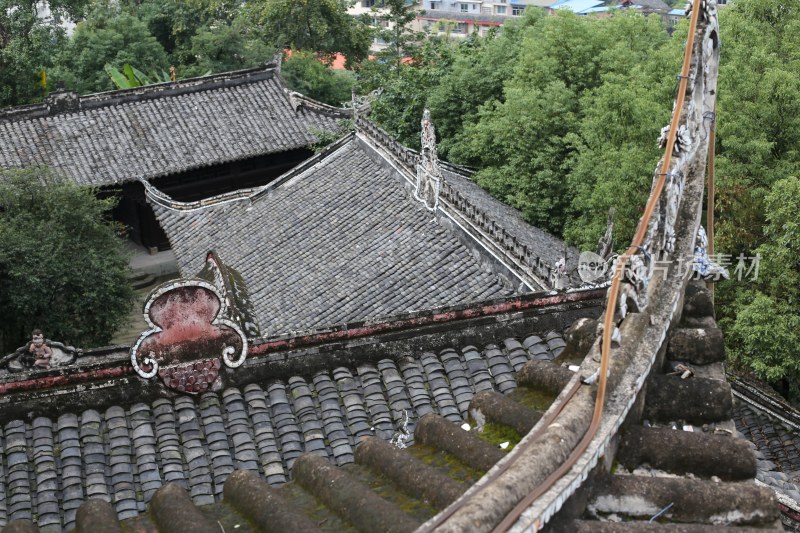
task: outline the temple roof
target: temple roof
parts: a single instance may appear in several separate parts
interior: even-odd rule
[[[534,251],[543,262],[552,267],[566,254],[569,277],[566,283],[571,286],[578,286],[581,282],[577,274],[578,252],[576,248],[567,246],[564,241],[542,229],[531,225],[524,220],[521,212],[487,193],[481,186],[471,179],[471,174],[462,169],[455,168],[451,165],[443,164],[443,176],[452,196],[459,196],[467,199],[474,208],[484,213],[490,213],[492,218],[505,234]]]
[[[736,428],[744,438],[751,442],[756,454],[758,471],[756,479],[776,492],[783,511],[784,525],[794,532],[800,523],[800,413],[767,385],[745,378],[728,375],[737,402],[733,415]],[[786,521],[791,515],[792,521]]]
[[[399,362],[382,357],[377,346],[376,363],[365,362],[332,368],[307,376],[299,375],[202,394],[198,402],[187,396],[98,409],[69,410],[57,417],[39,416],[32,420],[17,419],[5,422],[0,431],[0,525],[14,519],[36,519],[41,531],[71,531],[75,526],[76,510],[89,497],[112,501],[120,521],[144,512],[156,490],[172,481],[186,488],[195,504],[205,506],[221,499],[223,483],[236,468],[261,472],[268,483],[277,486],[288,482],[293,462],[304,452],[314,451],[338,465],[352,464],[359,437],[377,435],[387,439],[403,427],[403,415],[409,416],[411,445],[414,426],[421,416],[433,412],[461,425],[467,417],[467,407],[476,391],[495,390],[508,395],[517,388],[515,371],[530,360],[549,361],[562,352],[565,342],[559,333],[527,332],[518,339],[497,337],[497,344],[454,346],[434,353],[427,351],[405,357]],[[27,461],[28,453],[37,459]]]
[[[208,251],[214,250],[226,264],[240,272],[248,288],[263,335],[311,329],[337,323],[360,321],[398,313],[515,294],[521,281],[511,282],[494,268],[478,242],[455,230],[452,221],[442,222],[407,190],[410,184],[393,163],[362,137],[350,134],[323,153],[265,187],[194,203],[175,203],[151,188],[148,193],[156,215],[171,241],[183,276],[190,276],[201,269]]]
[[[278,64],[270,63],[263,67],[124,90],[82,96],[72,93],[52,93],[44,103],[0,110],[0,168],[47,166],[82,185],[103,186],[141,179],[145,180],[211,165],[304,147],[316,142],[318,131],[339,131],[338,120],[349,115],[347,111],[316,102],[288,90],[280,78]]]

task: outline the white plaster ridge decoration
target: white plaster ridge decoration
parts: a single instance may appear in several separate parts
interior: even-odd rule
[[[163,367],[187,367],[181,369],[191,372],[191,366],[203,360],[219,358],[221,363],[228,368],[236,368],[243,364],[248,353],[248,341],[240,326],[228,317],[225,295],[214,285],[202,279],[186,279],[166,283],[154,289],[145,305],[143,314],[149,328],[142,333],[131,349],[130,356],[132,366],[138,375],[146,379],[155,377]],[[198,341],[209,350],[219,350],[215,353],[196,354],[192,348]],[[217,372],[212,370],[209,374],[209,387],[216,380]],[[204,392],[207,386],[200,390],[186,390],[186,392]],[[190,350],[181,350],[183,344],[187,344]]]
[[[372,103],[379,98],[383,91],[383,87],[379,87],[366,95],[358,95],[353,87],[351,91],[351,101],[343,103],[343,108],[352,110],[354,122],[354,126],[357,130],[359,125],[357,118],[368,115],[372,109]]]
[[[416,188],[414,192],[414,197],[425,204],[429,210],[434,211],[438,206],[442,177],[441,171],[439,167],[436,145],[436,139],[434,126],[430,118],[430,111],[425,108],[421,124],[421,148],[419,160],[416,169]]]

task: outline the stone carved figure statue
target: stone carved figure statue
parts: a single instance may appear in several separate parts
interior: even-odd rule
[[[708,253],[708,238],[704,227],[700,225],[695,243],[693,269],[699,278],[709,281],[714,281],[722,279],[729,279],[729,273],[726,268],[713,260]]]
[[[52,349],[45,343],[43,334],[41,330],[35,329],[32,333],[32,340],[27,351],[34,357],[34,365],[38,368],[49,368],[52,355]]]
[[[6,368],[11,372],[19,372],[35,370],[43,370],[73,364],[82,354],[82,350],[46,339],[41,329],[34,329],[31,334],[31,340],[26,345],[19,348],[13,353],[0,359],[0,368]]]
[[[421,148],[419,161],[417,165],[417,177],[414,195],[416,199],[424,203],[429,210],[433,210],[437,208],[442,177],[438,162],[435,131],[428,109],[425,109],[421,123]]]
[[[597,255],[601,257],[602,259],[607,261],[611,258],[613,251],[613,222],[615,211],[614,207],[610,207],[608,212],[607,219],[607,226],[605,234],[599,239],[597,249]]]

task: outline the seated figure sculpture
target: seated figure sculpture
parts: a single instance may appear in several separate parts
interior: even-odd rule
[[[46,340],[41,330],[36,329],[31,332],[31,341],[19,348],[15,352],[0,359],[0,368],[6,368],[11,372],[20,372],[34,370],[42,370],[72,364],[83,352],[71,346],[67,346],[62,343]]]
[[[53,350],[44,342],[44,336],[41,330],[35,329],[32,333],[32,340],[27,351],[35,358],[33,364],[38,368],[49,368]]]

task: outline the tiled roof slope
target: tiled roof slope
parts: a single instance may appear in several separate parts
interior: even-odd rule
[[[732,377],[732,385],[737,401],[732,414],[737,430],[743,437],[751,442],[757,458],[757,480],[774,490],[778,495],[780,503],[784,506],[782,518],[785,527],[791,531],[800,531],[800,423],[800,413],[786,403],[783,399],[747,380]]]
[[[471,173],[466,167],[439,162],[442,175],[440,197],[448,206],[443,210],[456,220],[461,220],[473,238],[481,239],[493,249],[493,253],[509,262],[511,269],[532,288],[563,288],[582,284],[577,270],[579,251],[573,247],[567,247],[564,242],[542,230],[526,223],[520,212],[496,199],[471,180]],[[408,174],[414,177],[420,154],[402,145],[375,124],[359,115],[355,120],[356,130],[373,146],[381,150],[398,165],[405,168]],[[566,254],[565,276],[554,277],[559,262]]]
[[[221,498],[223,483],[236,468],[256,471],[274,486],[287,482],[293,461],[304,452],[317,452],[339,465],[353,462],[356,439],[367,434],[388,439],[402,429],[407,414],[410,440],[418,418],[432,411],[458,423],[465,419],[472,395],[485,389],[508,393],[516,389],[515,372],[531,359],[551,360],[563,351],[565,343],[560,335],[551,331],[545,338],[529,335],[521,343],[513,337],[481,349],[471,346],[405,357],[396,362],[390,359],[351,368],[341,367],[307,376],[202,394],[198,401],[186,396],[144,404],[64,414],[55,419],[40,416],[31,421],[13,420],[0,427],[0,528],[13,519],[31,519],[35,514],[41,533],[59,533],[74,528],[76,511],[83,501],[96,496],[111,502],[122,520],[143,512],[155,490],[171,480],[187,488],[195,504],[209,504]]]
[[[187,277],[201,270],[207,251],[214,250],[226,264],[239,271],[247,285],[263,335],[305,330],[337,323],[360,321],[380,316],[508,295],[513,292],[490,269],[483,267],[470,250],[405,190],[401,177],[351,136],[307,168],[278,180],[255,196],[191,209],[176,209],[153,202],[156,215],[171,241],[182,274]]]
[[[518,210],[493,197],[456,167],[445,164],[443,170],[446,186],[459,195],[467,198],[480,210],[487,213],[491,213],[492,217],[505,232],[532,250],[536,250],[539,257],[549,265],[556,265],[560,259],[566,255],[566,268],[570,275],[569,285],[575,286],[580,284],[580,279],[577,273],[579,252],[577,248],[565,246],[564,241],[537,227],[531,225],[526,222]]]
[[[311,105],[308,100],[292,94],[285,88],[274,63],[265,67],[82,97],[75,96],[71,104],[59,107],[51,100],[43,104],[0,110],[0,169],[46,165],[82,185],[103,186],[141,179],[148,179],[220,163],[299,148],[316,142],[315,131],[339,131],[337,121],[345,112],[320,104]]]
[[[766,484],[784,491],[796,501],[800,503],[800,448],[800,435],[794,430],[789,428],[779,421],[749,405],[739,402],[734,411],[734,419],[738,431],[755,445],[759,468],[758,479]]]

